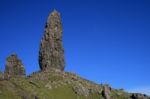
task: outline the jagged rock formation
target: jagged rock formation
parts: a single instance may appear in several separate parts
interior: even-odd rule
[[[65,65],[64,58],[64,51],[62,43],[62,26],[61,22],[60,15],[55,9],[49,16],[46,24],[45,29],[44,35],[41,41],[40,49],[39,54],[39,63],[41,70],[44,70],[48,68],[55,68],[60,70],[64,70],[64,63]]]
[[[5,77],[9,78],[12,77],[17,77],[15,76],[21,77],[25,76],[25,70],[21,60],[19,59],[18,58],[16,54],[14,54],[10,55],[8,58],[7,56],[6,63],[5,71],[4,74],[5,72]]]

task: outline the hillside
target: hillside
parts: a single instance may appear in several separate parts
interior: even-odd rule
[[[0,99],[150,99],[148,96],[140,94],[136,94],[128,93],[122,90],[113,89],[107,85],[97,84],[93,82],[86,80],[72,73],[66,72],[61,71],[56,69],[52,69],[50,70],[34,73],[28,77],[24,78],[25,77],[18,77],[2,80],[0,82]]]

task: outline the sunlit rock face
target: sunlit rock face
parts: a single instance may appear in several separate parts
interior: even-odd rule
[[[8,58],[7,56],[6,63],[5,70],[4,74],[5,72],[5,77],[9,77],[7,78],[12,77],[16,77],[16,76],[20,77],[24,77],[25,75],[25,69],[23,65],[21,60],[19,59],[18,58],[16,54],[14,54],[10,55]]]
[[[60,15],[55,9],[48,17],[45,28],[44,35],[41,41],[39,55],[39,61],[40,69],[43,70],[53,68],[61,70],[64,70],[64,64],[65,66],[64,57],[64,51],[62,43],[62,26],[61,22]]]

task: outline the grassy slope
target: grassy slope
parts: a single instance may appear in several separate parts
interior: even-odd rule
[[[87,98],[83,96],[80,96],[76,94],[75,93],[72,89],[73,88],[69,85],[64,85],[57,88],[54,88],[53,90],[45,88],[43,84],[39,82],[33,82],[31,83],[29,79],[12,79],[9,81],[0,81],[0,99],[20,99],[25,98],[30,99],[34,99],[32,98],[38,97],[38,99],[98,99],[101,97],[97,94],[95,94],[91,95]]]
[[[104,97],[100,93],[102,92],[102,88],[98,85],[94,83],[84,79],[80,78],[80,77],[70,73],[60,72],[49,71],[47,72],[41,72],[31,75],[31,77],[25,78],[13,78],[9,80],[4,80],[0,81],[0,99],[104,99]],[[88,96],[88,97],[81,95],[77,94],[73,89],[74,85],[75,86],[79,84],[81,84],[85,87],[89,89],[94,89],[98,88],[99,93],[90,93]],[[130,99],[130,94],[120,90],[111,90],[111,95],[112,95],[111,99]]]

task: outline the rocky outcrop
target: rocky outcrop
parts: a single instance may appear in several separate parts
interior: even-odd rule
[[[82,95],[87,97],[89,94],[89,90],[80,83],[76,84],[73,88],[74,92],[79,95]]]
[[[18,58],[16,54],[14,54],[10,55],[8,58],[7,56],[6,63],[5,71],[4,74],[5,72],[5,77],[9,78],[12,77],[17,77],[15,76],[21,77],[25,76],[25,70],[21,60],[19,59]]]
[[[41,41],[39,55],[39,63],[41,70],[44,70],[49,68],[53,68],[61,70],[64,70],[64,64],[65,66],[64,57],[64,51],[62,43],[62,26],[61,22],[60,15],[55,9],[49,16],[46,24],[45,29],[44,35]]]
[[[150,99],[150,97],[147,96],[143,94],[138,93],[134,93],[131,95],[131,99]]]
[[[111,89],[108,85],[104,85],[103,87],[102,96],[106,99],[111,99]]]

